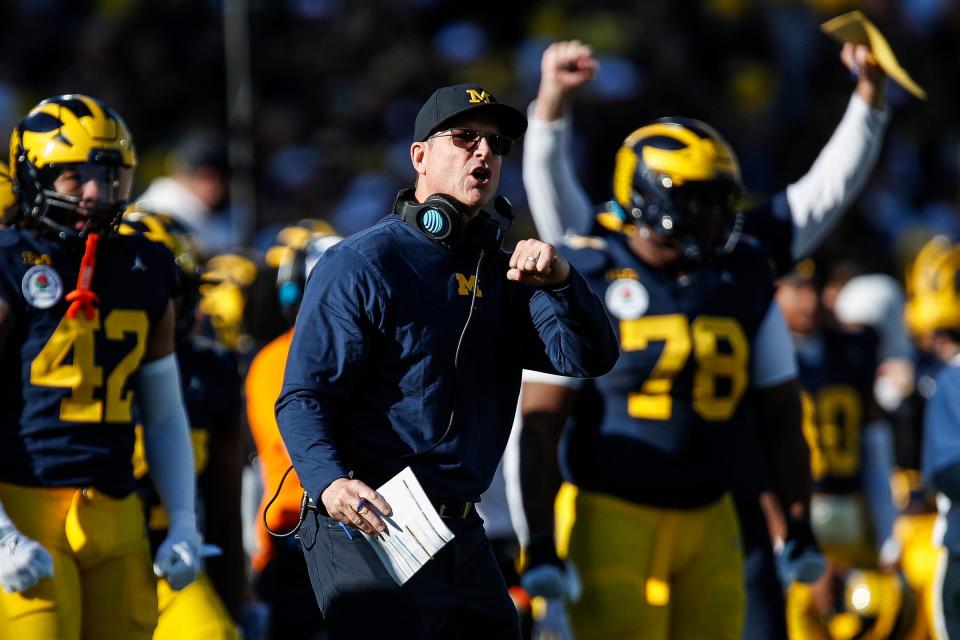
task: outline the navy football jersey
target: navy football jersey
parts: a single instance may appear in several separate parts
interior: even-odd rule
[[[564,434],[561,461],[566,479],[581,487],[648,505],[679,508],[699,507],[720,497],[731,487],[731,459],[737,429],[742,429],[748,417],[743,398],[751,384],[752,344],[772,301],[773,285],[768,256],[754,244],[744,242],[718,262],[683,275],[649,267],[632,252],[615,212],[600,212],[595,237],[569,237],[560,250],[602,298],[620,343],[621,357],[612,371],[594,382],[603,399],[603,418],[597,423],[574,421]]]
[[[176,290],[177,270],[169,251],[139,236],[112,236],[99,241],[91,289],[100,298],[91,320],[82,311],[73,319],[67,317],[65,295],[75,289],[84,246],[65,244],[53,238],[16,228],[0,228],[0,297],[10,306],[13,324],[0,357],[0,481],[27,486],[92,486],[117,497],[133,491],[131,460],[134,439],[132,379],[142,362],[151,328],[162,316]]]
[[[811,454],[811,467],[814,491],[833,494],[855,492],[862,490],[862,441],[863,429],[868,420],[877,360],[877,337],[872,331],[850,332],[827,328],[807,339],[798,351],[799,373],[803,402],[803,429]]]
[[[201,484],[211,453],[211,444],[227,430],[237,428],[242,405],[240,376],[236,358],[224,348],[205,337],[197,336],[184,338],[178,342],[176,353],[179,365],[182,391],[190,424],[196,474]],[[138,482],[137,490],[144,502],[152,543],[157,544],[165,537],[168,525],[166,514],[149,476],[142,447],[142,431],[138,425],[138,438],[134,462],[134,474]],[[201,523],[203,514],[202,500],[197,500]]]

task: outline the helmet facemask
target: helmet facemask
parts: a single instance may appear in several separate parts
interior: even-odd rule
[[[62,240],[80,239],[94,232],[107,232],[116,229],[131,192],[136,156],[130,132],[118,114],[95,98],[74,94],[68,94],[47,99],[38,104],[15,128],[10,143],[10,163],[16,196],[25,221],[38,227],[52,229]]]
[[[742,189],[739,166],[732,150],[719,134],[706,124],[690,119],[677,118],[660,120],[635,131],[625,141],[617,155],[614,182],[614,198],[632,217],[675,246],[682,261],[692,266],[712,261],[732,251],[739,240],[744,219],[737,205]]]
[[[661,237],[674,240],[678,250],[685,261],[698,264],[711,261],[732,251],[739,239],[743,223],[742,214],[735,206],[740,191],[734,184],[720,185],[713,183],[688,183],[678,187],[667,187],[660,189],[643,189],[646,194],[635,188],[630,213]],[[672,183],[668,176],[662,175],[656,180],[661,183]],[[640,187],[649,185],[649,181],[641,181]]]
[[[83,238],[89,233],[113,230],[117,225],[129,199],[132,188],[133,173],[131,168],[116,164],[74,164],[52,165],[43,169],[37,169],[25,161],[26,170],[19,173],[28,175],[20,181],[23,192],[22,200],[27,218],[53,229],[62,239]]]

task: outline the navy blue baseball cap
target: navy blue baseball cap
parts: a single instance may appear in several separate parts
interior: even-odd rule
[[[526,117],[521,111],[511,106],[497,102],[492,94],[475,84],[460,84],[439,88],[420,108],[416,119],[414,137],[415,141],[424,141],[432,134],[442,129],[444,124],[457,117],[469,113],[482,113],[492,118],[498,126],[501,134],[516,139],[523,135],[527,126]]]

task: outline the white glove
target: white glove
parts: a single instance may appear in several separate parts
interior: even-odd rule
[[[567,562],[565,570],[553,564],[542,564],[523,573],[521,577],[521,587],[532,596],[541,596],[548,599],[562,598],[575,603],[581,595],[581,586],[578,574],[573,565]]]
[[[194,581],[202,568],[202,560],[200,554],[202,539],[197,530],[186,528],[172,528],[158,549],[153,567],[156,576],[167,580],[173,590],[178,591],[184,588]]]
[[[47,550],[38,542],[21,534],[15,527],[5,527],[0,530],[0,586],[9,593],[15,593],[25,591],[33,587],[42,580],[53,575],[53,561]]]

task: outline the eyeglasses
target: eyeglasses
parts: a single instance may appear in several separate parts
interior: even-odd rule
[[[504,156],[508,155],[512,148],[514,141],[512,138],[501,134],[489,133],[484,133],[473,129],[457,128],[452,128],[432,135],[431,138],[436,137],[449,136],[455,146],[466,149],[471,149],[477,146],[482,138],[486,138],[492,152],[497,155]]]

